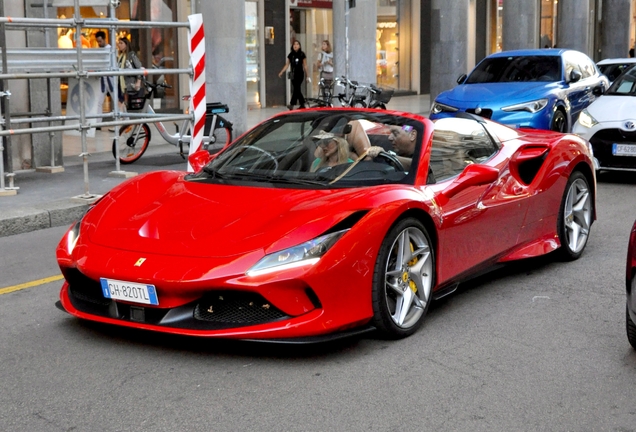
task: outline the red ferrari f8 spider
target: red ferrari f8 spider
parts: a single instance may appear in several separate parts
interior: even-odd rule
[[[595,215],[595,177],[589,144],[577,136],[547,131],[513,129],[467,113],[433,122],[415,114],[361,109],[318,109],[287,112],[259,124],[214,156],[203,150],[189,157],[195,172],[159,171],[137,176],[114,188],[87,211],[66,233],[57,247],[57,260],[65,278],[58,305],[78,318],[127,327],[192,336],[296,342],[318,341],[374,329],[384,338],[400,338],[413,334],[424,320],[431,302],[454,291],[459,283],[497,264],[551,253],[573,261],[583,253]]]

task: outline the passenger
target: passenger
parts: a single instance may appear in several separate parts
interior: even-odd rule
[[[360,156],[366,152],[371,146],[369,139],[360,121],[358,120],[353,120],[348,123],[351,127],[351,130],[345,137],[350,146],[351,156],[356,158]]]
[[[312,164],[310,171],[314,172],[324,167],[331,167],[346,163],[350,163],[354,161],[349,157],[349,146],[346,140],[333,134],[323,130],[312,138],[319,140],[314,155],[316,158]]]
[[[406,172],[409,171],[412,163],[412,158],[414,154],[415,150],[417,136],[417,132],[411,125],[397,126],[390,126],[391,133],[388,138],[391,143],[396,154],[397,159],[401,162]],[[373,146],[369,148],[367,155],[373,158],[377,157],[380,152],[385,151],[382,147],[377,146]]]

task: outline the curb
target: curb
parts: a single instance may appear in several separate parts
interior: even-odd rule
[[[0,213],[0,237],[2,237],[34,231],[47,228],[70,225],[82,216],[88,207],[88,204],[74,202],[68,199],[51,202],[41,206],[33,206],[7,210]]]

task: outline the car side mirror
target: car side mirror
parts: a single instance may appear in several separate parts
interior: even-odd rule
[[[479,164],[469,164],[455,180],[445,189],[441,192],[440,199],[440,205],[444,205],[449,199],[470,187],[484,185],[492,183],[498,179],[499,175],[499,170],[490,166]]]
[[[457,80],[457,84],[462,84],[466,81],[467,77],[467,74],[463,74],[459,76]]]
[[[598,96],[600,96],[604,94],[605,93],[605,89],[604,85],[599,85],[592,90],[593,95]]]
[[[576,70],[572,70],[570,73],[569,80],[570,83],[574,83],[578,81],[582,78],[582,75],[580,71]]]
[[[188,156],[188,161],[195,173],[199,171],[213,159],[213,158],[207,150],[200,150]]]

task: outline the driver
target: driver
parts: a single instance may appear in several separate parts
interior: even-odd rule
[[[398,126],[394,125],[390,127],[390,134],[388,138],[391,143],[396,154],[397,159],[401,162],[406,172],[409,171],[412,163],[412,157],[415,151],[417,133],[413,126],[408,125]],[[372,146],[367,150],[367,155],[373,158],[377,157],[379,153],[385,151],[381,146]]]

